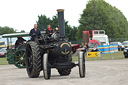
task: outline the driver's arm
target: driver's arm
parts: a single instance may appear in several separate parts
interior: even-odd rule
[[[33,33],[32,34],[32,29],[29,34],[31,37]]]
[[[41,31],[39,29],[39,36],[41,36]]]

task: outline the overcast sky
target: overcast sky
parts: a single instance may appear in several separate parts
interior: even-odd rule
[[[38,19],[38,15],[44,14],[48,17],[52,18],[52,16],[57,14],[57,9],[65,9],[64,13],[65,17],[66,20],[70,22],[68,23],[72,26],[78,26],[79,24],[78,19],[79,21],[80,15],[80,13],[81,15],[84,8],[85,10],[86,6],[86,5],[89,0],[0,0],[0,26],[8,26],[18,30],[18,31],[25,30],[26,32],[30,32],[28,31],[33,28],[33,24],[35,24]],[[128,21],[128,9],[127,0],[104,0],[107,2],[113,6],[114,6],[120,10],[121,10],[127,19]]]

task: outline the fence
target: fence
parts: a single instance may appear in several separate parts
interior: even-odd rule
[[[101,45],[103,46],[98,46],[97,48],[100,52],[101,50],[101,54],[106,54],[118,52],[118,45]]]

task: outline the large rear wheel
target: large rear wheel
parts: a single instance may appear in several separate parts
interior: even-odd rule
[[[25,48],[26,48],[25,44],[21,44],[23,45],[19,45],[16,49],[14,57],[14,65],[19,68],[25,68]]]
[[[41,69],[41,56],[39,46],[36,42],[32,41],[30,41],[27,43],[26,50],[26,69],[29,77],[31,78],[35,78],[39,76]]]
[[[25,68],[25,50],[21,49],[21,50],[16,51],[14,57],[14,65],[19,68]]]
[[[128,58],[128,56],[125,56],[125,58]]]

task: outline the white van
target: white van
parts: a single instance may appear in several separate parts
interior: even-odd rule
[[[108,37],[109,36],[105,35],[105,31],[103,30],[93,30],[92,33],[92,39],[99,40],[100,41],[102,45],[109,45],[109,42]]]

